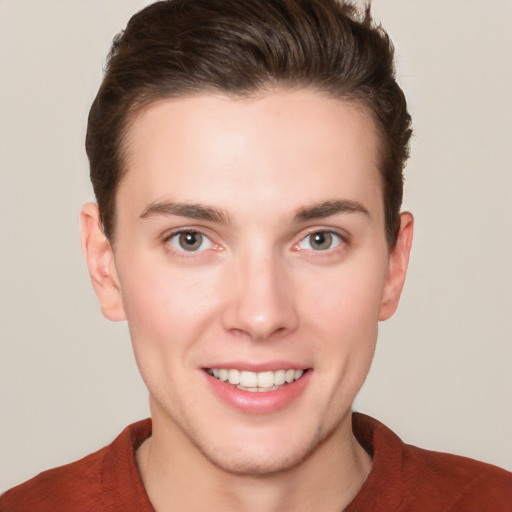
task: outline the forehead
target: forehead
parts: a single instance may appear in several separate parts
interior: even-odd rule
[[[118,203],[122,202],[125,195],[144,203],[166,199],[229,206],[234,196],[245,202],[246,210],[254,203],[263,201],[277,212],[281,208],[300,208],[305,203],[328,199],[356,199],[380,210],[382,206],[380,177],[378,170],[377,138],[375,124],[366,108],[354,102],[338,100],[310,90],[284,90],[242,99],[216,94],[203,94],[184,98],[161,100],[140,111],[130,122],[125,141],[126,173],[118,189]]]

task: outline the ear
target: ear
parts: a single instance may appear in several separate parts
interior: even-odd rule
[[[120,286],[115,265],[114,254],[110,243],[103,232],[97,204],[89,203],[82,207],[80,218],[81,223],[80,234],[81,244],[86,260],[93,287],[98,298],[103,315],[108,319],[114,321],[124,321],[125,317]]]
[[[403,212],[400,216],[400,227],[396,244],[390,251],[388,265],[388,273],[382,297],[379,318],[381,321],[386,320],[394,314],[398,306],[402,290],[404,285],[413,238],[413,226],[414,222],[412,214],[408,212]]]

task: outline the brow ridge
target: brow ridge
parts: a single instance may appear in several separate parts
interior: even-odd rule
[[[178,216],[201,220],[224,223],[229,223],[229,218],[226,213],[218,209],[203,205],[199,203],[183,203],[168,201],[161,201],[150,204],[139,217],[142,219],[157,216]]]
[[[357,201],[351,200],[329,200],[321,203],[308,206],[299,209],[294,218],[294,221],[299,222],[323,218],[343,213],[358,213],[363,214],[370,218],[370,214],[366,207]]]
[[[167,216],[172,215],[227,224],[230,222],[228,214],[221,210],[204,205],[200,203],[182,203],[170,201],[159,201],[149,205],[140,216],[141,219],[157,216]],[[300,208],[294,216],[294,222],[301,222],[323,218],[344,213],[360,213],[370,217],[368,210],[360,202],[351,200],[330,200]]]

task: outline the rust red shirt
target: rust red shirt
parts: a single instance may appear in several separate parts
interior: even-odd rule
[[[361,444],[373,457],[372,469],[365,483],[345,512],[404,512],[408,511],[421,512],[512,512],[512,473],[490,465],[462,457],[424,450],[404,443],[389,429],[370,417],[355,412],[353,423],[355,435]],[[151,421],[147,419],[129,426],[108,446],[74,463],[47,471],[5,493],[0,499],[0,512],[97,512],[101,511],[154,512],[143,485],[135,462],[135,450],[151,433]]]

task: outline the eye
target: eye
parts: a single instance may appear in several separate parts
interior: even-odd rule
[[[209,249],[213,247],[213,244],[210,239],[200,232],[192,231],[182,231],[174,234],[167,238],[167,242],[175,249],[180,251],[197,252]]]
[[[343,241],[342,237],[334,232],[328,231],[317,231],[307,235],[306,237],[301,240],[297,246],[300,249],[304,249],[318,251],[324,251],[335,248],[340,245]]]

